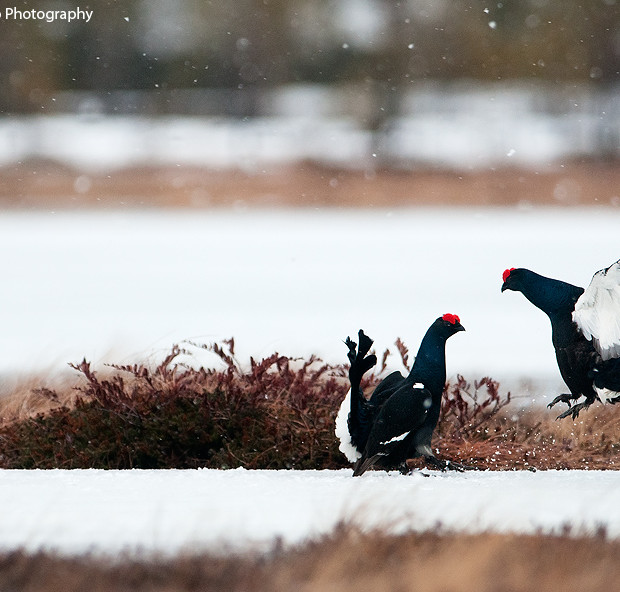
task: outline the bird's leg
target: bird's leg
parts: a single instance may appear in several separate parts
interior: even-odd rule
[[[449,461],[451,460],[447,461],[445,462],[447,462],[449,466],[447,468],[450,470],[455,470],[461,472],[463,472],[469,470],[478,470],[478,468],[474,466],[468,465],[463,464],[455,461]]]
[[[423,473],[419,470],[417,470],[409,465],[406,460],[398,465],[397,469],[401,474],[406,475],[411,475],[415,472],[425,477],[429,477],[430,475]]]
[[[459,472],[463,472],[466,470],[473,470],[474,468],[454,461],[446,460],[441,460],[434,456],[424,456],[424,461],[428,464],[442,471],[453,470]]]
[[[571,415],[573,420],[577,418],[581,410],[587,409],[591,404],[593,400],[586,399],[584,402],[578,403],[572,406],[573,407],[569,406],[569,409],[559,415],[556,419],[562,419]]]
[[[565,393],[557,396],[546,406],[549,408],[551,408],[560,402],[566,403],[569,407],[570,411],[572,401],[579,398],[581,395],[575,395],[571,393]]]
[[[403,461],[398,467],[399,472],[403,475],[411,475],[415,473],[420,475],[424,477],[430,477],[430,475],[422,472],[421,470],[416,470],[411,467],[407,464],[407,461]]]
[[[403,461],[397,468],[400,473],[404,475],[407,475],[413,473],[412,468],[409,467],[406,461]]]
[[[475,467],[468,466],[454,461],[438,459],[433,452],[430,443],[430,434],[428,441],[422,441],[417,444],[415,448],[414,456],[420,456],[426,464],[442,471],[453,470],[460,472],[464,472],[466,470],[474,470]]]

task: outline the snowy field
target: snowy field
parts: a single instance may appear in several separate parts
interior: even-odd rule
[[[208,551],[221,552],[252,549],[267,550],[278,540],[289,545],[332,532],[340,521],[364,528],[382,528],[394,533],[432,529],[438,526],[446,531],[482,532],[559,533],[569,524],[574,534],[591,534],[604,527],[609,537],[620,537],[620,512],[615,497],[620,485],[620,471],[471,472],[463,474],[424,471],[405,476],[395,473],[368,473],[359,478],[351,478],[351,471],[250,471],[239,469],[227,471],[214,470],[102,471],[0,471],[0,549],[53,550],[64,554],[171,553]]]
[[[440,313],[458,313],[467,330],[448,343],[448,374],[559,382],[546,318],[518,294],[500,294],[501,274],[506,267],[522,266],[584,286],[596,270],[620,258],[620,211],[611,209],[453,209],[419,210],[209,212],[3,213],[0,217],[3,283],[0,295],[0,370],[6,378],[20,372],[57,373],[84,356],[96,363],[160,359],[173,343],[188,339],[204,342],[235,336],[241,361],[278,352],[305,357],[314,352],[332,363],[346,360],[343,339],[362,327],[375,339],[379,353],[399,336],[415,351],[426,328]],[[615,502],[620,473],[615,471],[425,473],[431,476],[370,473],[353,480],[350,471],[0,471],[0,549],[53,549],[64,553],[173,552],[269,547],[278,537],[287,544],[328,533],[343,519],[366,528],[385,527],[395,532],[436,527],[469,531],[559,532],[567,524],[589,533],[604,525],[610,537],[620,537],[620,513]],[[530,395],[545,403],[536,388]]]
[[[123,363],[162,358],[172,344],[188,339],[206,343],[234,335],[241,362],[278,352],[296,356],[320,355],[329,362],[345,362],[344,338],[362,328],[374,339],[379,354],[400,336],[415,353],[426,328],[438,316],[447,312],[457,313],[467,330],[450,341],[447,350],[448,377],[460,372],[471,378],[489,374],[497,379],[526,378],[559,381],[547,318],[518,294],[500,292],[502,270],[523,266],[585,287],[594,272],[620,258],[620,211],[613,209],[449,209],[413,209],[389,211],[260,211],[57,213],[1,213],[0,218],[3,287],[0,291],[0,374],[64,371],[67,362],[87,359],[97,364],[107,361]],[[216,360],[197,358],[197,362],[212,365]]]

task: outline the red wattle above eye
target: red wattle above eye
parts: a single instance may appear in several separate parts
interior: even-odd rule
[[[447,313],[443,315],[442,319],[445,321],[452,323],[450,324],[460,323],[460,318],[456,315]]]
[[[506,281],[510,274],[515,268],[509,268],[511,269],[506,269],[503,273],[502,277],[504,282]]]

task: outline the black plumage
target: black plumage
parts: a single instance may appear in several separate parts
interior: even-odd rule
[[[336,419],[336,435],[340,440],[340,449],[352,463],[356,462],[364,451],[371,428],[383,404],[395,391],[406,378],[398,371],[391,373],[377,385],[370,398],[366,399],[361,388],[361,382],[363,375],[375,365],[377,360],[374,354],[367,355],[373,343],[372,339],[366,335],[361,329],[358,333],[359,348],[348,336],[345,343],[349,349],[348,356],[350,362],[349,377],[351,387],[347,397],[343,400]]]
[[[358,334],[359,342],[359,348],[356,352],[356,344],[348,336],[345,343],[349,349],[348,356],[350,362],[349,379],[351,387],[350,394],[350,410],[347,420],[347,425],[353,447],[358,450],[363,450],[376,414],[376,407],[365,398],[361,386],[361,381],[364,374],[377,363],[377,357],[373,354],[367,355],[374,342],[360,330]]]
[[[422,456],[430,464],[439,468],[459,468],[459,464],[438,460],[432,451],[431,439],[439,418],[442,395],[446,380],[445,357],[445,345],[448,338],[458,332],[465,330],[457,316],[448,314],[439,318],[431,325],[422,341],[410,373],[406,378],[399,373],[392,373],[378,386],[368,403],[375,405],[375,416],[363,451],[354,468],[354,476],[362,475],[366,470],[374,467],[386,470],[402,468],[408,458]]]
[[[597,362],[588,375],[592,378],[595,388],[602,390],[607,389],[613,392],[620,394],[620,358],[614,358],[598,362]],[[619,401],[613,401],[614,403]]]
[[[524,268],[508,269],[503,274],[502,292],[508,290],[519,291],[533,304],[547,315],[551,323],[553,344],[560,373],[570,392],[557,396],[548,406],[552,407],[559,402],[566,402],[570,408],[557,417],[562,418],[570,415],[575,419],[581,410],[586,409],[597,399],[613,403],[620,401],[620,315],[620,261],[596,273],[587,289],[540,275]],[[586,399],[581,402],[572,404],[582,397]]]

